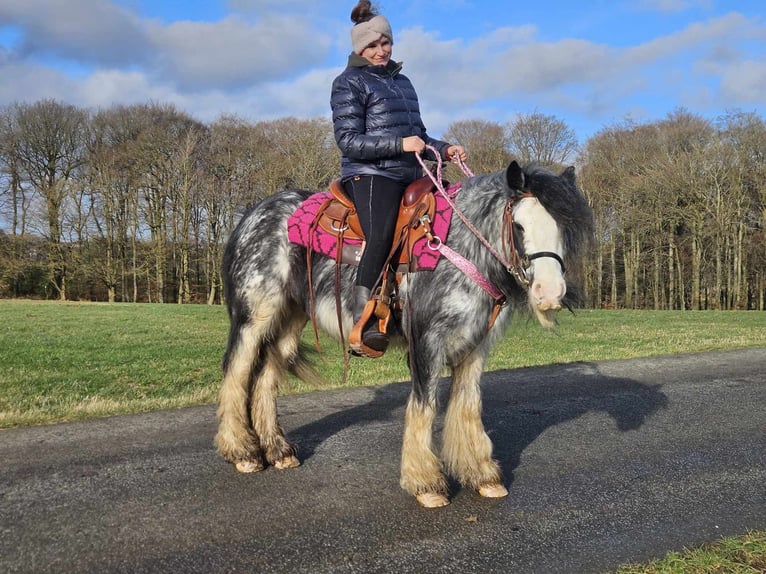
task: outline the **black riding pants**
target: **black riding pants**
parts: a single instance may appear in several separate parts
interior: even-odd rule
[[[344,182],[344,189],[354,203],[366,242],[358,268],[356,284],[372,289],[376,283],[391,249],[400,202],[407,184],[380,176],[358,176]]]

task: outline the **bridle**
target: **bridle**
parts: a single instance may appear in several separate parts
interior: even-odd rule
[[[503,245],[506,258],[501,260],[509,273],[513,275],[517,282],[527,290],[531,286],[528,271],[533,260],[546,257],[554,259],[560,264],[562,275],[566,273],[566,267],[562,259],[557,253],[550,251],[541,251],[530,254],[520,254],[516,246],[514,234],[513,209],[515,204],[522,199],[535,197],[531,192],[525,192],[518,196],[510,197],[507,201],[503,217]]]
[[[498,252],[480,232],[457,207],[449,193],[445,190],[442,181],[442,160],[440,154],[433,146],[425,145],[431,151],[438,161],[435,175],[427,166],[419,153],[415,154],[419,162],[434,184],[437,190],[444,198],[455,213],[475,236],[515,279],[522,288],[529,290],[531,282],[528,274],[533,260],[545,257],[553,258],[560,263],[562,274],[566,273],[566,268],[562,259],[557,253],[550,251],[542,251],[531,254],[520,254],[516,246],[516,241],[514,235],[513,208],[518,200],[535,196],[531,193],[525,192],[520,195],[509,197],[504,210],[502,239],[504,255]],[[457,155],[454,160],[466,176],[471,177],[475,175]],[[500,291],[493,285],[494,292],[490,291],[481,281],[476,281],[498,301],[495,293]],[[439,239],[437,248],[441,250],[445,248]],[[476,273],[480,273],[484,282],[492,284],[476,269]]]

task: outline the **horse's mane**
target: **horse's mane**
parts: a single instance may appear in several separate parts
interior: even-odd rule
[[[509,190],[506,181],[506,170],[475,176],[464,182],[470,188],[469,199],[462,205],[479,221],[493,218],[498,209],[502,209],[510,193],[529,192],[535,196],[556,221],[562,232],[567,257],[576,257],[591,240],[593,233],[593,219],[591,209],[586,199],[576,183],[574,171],[565,171],[560,175],[539,164],[531,163],[522,168],[525,184],[522,190]]]
[[[529,164],[523,168],[525,183],[524,191],[532,193],[557,222],[563,234],[564,246],[568,256],[576,256],[591,240],[593,232],[593,220],[592,211],[584,195],[576,184],[573,167],[571,172],[564,171],[561,175],[557,175],[549,169],[537,164]]]
[[[471,221],[482,224],[483,230],[491,235],[501,232],[501,215],[509,196],[530,193],[536,197],[557,223],[562,234],[566,266],[572,269],[577,268],[573,264],[585,253],[593,241],[594,222],[591,209],[584,195],[577,186],[574,171],[571,167],[560,175],[541,165],[532,163],[522,167],[524,184],[522,189],[512,189],[508,187],[506,170],[470,177],[463,182],[465,192],[459,195],[460,207]],[[581,305],[580,280],[575,273],[567,278],[567,293],[562,303],[569,309]],[[521,303],[527,295],[520,289],[514,294],[519,300],[519,308],[527,308]],[[478,251],[471,256],[478,257],[482,251]],[[470,243],[478,247],[479,243]]]

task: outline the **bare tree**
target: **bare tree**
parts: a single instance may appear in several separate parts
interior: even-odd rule
[[[12,109],[3,109],[0,113],[0,220],[6,221],[10,226],[10,235],[5,235],[4,247],[0,256],[2,260],[0,279],[5,286],[3,291],[17,295],[19,284],[18,278],[23,275],[27,264],[24,256],[27,225],[27,216],[30,204],[30,197],[23,182],[17,147],[18,143],[18,129]]]
[[[636,153],[635,125],[625,124],[605,129],[589,141],[582,159],[584,163],[582,183],[593,208],[597,225],[597,236],[600,243],[607,251],[609,263],[609,295],[602,294],[603,258],[598,259],[596,284],[600,303],[610,307],[624,306],[631,309],[636,303],[634,296],[637,282],[638,259],[641,254],[641,243],[642,235],[638,227],[640,219],[637,215],[642,201],[639,182],[644,163]]]
[[[190,303],[192,299],[191,278],[192,238],[192,230],[199,203],[203,169],[201,161],[204,156],[203,146],[206,142],[206,128],[192,125],[185,132],[179,142],[177,157],[177,181],[174,187],[173,206],[173,241],[174,249],[177,253],[177,280],[178,286],[177,303]]]
[[[22,178],[18,148],[19,129],[13,109],[8,108],[0,111],[0,215],[10,220],[11,235],[23,235],[26,231],[26,220],[29,207],[29,201]]]
[[[73,181],[85,160],[85,142],[88,114],[83,110],[51,100],[44,100],[33,104],[16,104],[13,108],[18,128],[17,149],[19,165],[43,201],[52,285],[62,300],[66,300],[67,272],[67,250],[62,241],[63,237],[62,220]]]
[[[208,287],[207,298],[208,305],[223,299],[220,265],[223,254],[223,247],[226,234],[233,229],[237,210],[259,195],[256,189],[256,174],[260,164],[258,157],[258,145],[260,141],[252,126],[243,120],[233,116],[222,116],[210,126],[209,143],[207,149],[206,170],[201,198],[205,241],[205,269]]]
[[[537,162],[547,165],[564,166],[573,161],[578,150],[578,142],[574,132],[563,120],[536,112],[531,114],[521,114],[513,121],[507,124],[505,129],[506,149],[521,162]]]
[[[103,243],[103,259],[96,262],[96,274],[105,284],[109,301],[116,301],[118,289],[122,301],[136,301],[138,296],[138,278],[140,273],[138,259],[138,243],[140,239],[138,201],[139,186],[142,180],[138,159],[138,142],[147,122],[144,106],[119,106],[98,112],[91,123],[88,160],[91,201],[97,233]]]
[[[147,298],[164,304],[168,296],[166,292],[169,261],[174,262],[175,280],[179,281],[178,253],[171,241],[180,233],[178,217],[187,218],[190,214],[184,211],[183,200],[178,201],[183,193],[184,177],[183,158],[189,130],[202,129],[199,123],[170,105],[150,104],[143,109],[145,123],[137,143],[136,161],[142,174],[140,201],[139,206],[150,235],[151,243],[149,255],[152,261],[153,276],[147,275]]]
[[[113,301],[222,301],[220,268],[223,246],[242,209],[283,188],[324,189],[339,172],[339,155],[328,119],[287,118],[254,123],[226,115],[206,126],[172,106],[153,103],[109,108],[94,113],[46,100],[32,104],[16,104],[0,109],[0,215],[5,230],[0,231],[0,293],[4,295],[46,296],[51,284],[59,298],[93,297]],[[587,141],[578,160],[580,167],[579,180],[596,214],[598,244],[585,268],[587,302],[595,306],[666,309],[766,308],[766,123],[758,114],[730,111],[715,123],[679,108],[661,120],[640,124],[626,122],[605,128]],[[556,169],[573,161],[576,144],[573,133],[560,119],[535,113],[503,126],[483,120],[463,120],[452,123],[443,138],[467,146],[472,169],[481,174],[503,168],[510,158],[544,163]],[[463,176],[451,166],[446,167],[447,180]]]
[[[474,173],[487,173],[501,169],[510,162],[510,156],[505,147],[505,134],[502,126],[498,123],[481,120],[464,120],[451,123],[444,135],[445,140],[463,145],[469,156],[469,164]],[[454,169],[452,173],[458,173]]]
[[[294,118],[283,119],[256,123],[253,127],[258,148],[259,166],[256,176],[258,187],[265,195],[270,195],[279,190],[292,187],[307,189],[326,189],[339,172],[339,152],[335,143],[330,121],[326,119],[305,120]]]
[[[766,283],[766,122],[754,113],[730,111],[719,122],[720,137],[728,152],[727,164],[738,187],[738,193],[730,199],[738,199],[738,209],[735,216],[737,225],[735,267],[736,307],[765,309]]]

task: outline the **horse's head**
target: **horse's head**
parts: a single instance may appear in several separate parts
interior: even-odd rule
[[[539,166],[528,166],[523,168],[513,161],[506,170],[506,179],[512,194],[509,203],[513,223],[511,240],[518,251],[518,262],[522,268],[521,281],[526,284],[529,305],[542,325],[548,327],[554,324],[554,315],[565,303],[567,288],[565,260],[576,252],[591,228],[590,209],[576,184],[574,167],[567,168],[559,176]]]

